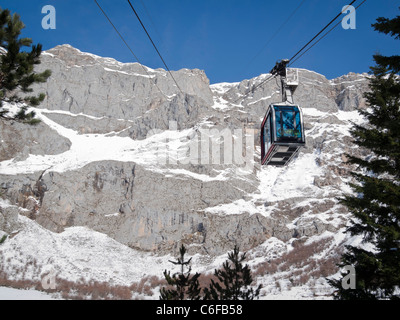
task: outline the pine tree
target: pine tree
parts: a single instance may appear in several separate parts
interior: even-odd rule
[[[20,97],[19,94],[27,94],[33,91],[30,86],[35,83],[46,82],[48,78],[51,74],[50,69],[40,73],[34,73],[34,66],[40,63],[40,57],[42,50],[42,44],[32,45],[32,39],[20,37],[22,30],[25,26],[17,13],[11,14],[8,8],[4,10],[0,8],[0,119],[13,120],[34,124],[39,121],[35,118],[35,111],[27,112],[28,106],[38,106],[44,99],[46,95],[42,93],[36,96],[28,96]],[[24,102],[17,113],[11,117],[3,106],[3,101],[11,103],[20,103]],[[31,47],[30,52],[22,50],[25,47]]]
[[[203,297],[207,300],[252,300],[258,297],[261,289],[261,284],[255,291],[251,286],[253,281],[250,268],[247,264],[243,267],[243,262],[246,258],[246,252],[239,256],[239,248],[235,245],[233,252],[228,253],[228,259],[223,264],[222,269],[218,270],[215,270],[214,274],[218,280],[218,281],[211,280],[211,283],[209,287],[204,289],[205,296]]]
[[[362,247],[347,246],[340,266],[351,265],[355,268],[356,276],[356,289],[343,289],[341,280],[329,281],[336,289],[336,299],[398,299],[400,287],[400,151],[400,55],[388,57],[378,54],[373,56],[376,65],[371,68],[370,92],[365,94],[370,110],[359,112],[368,120],[365,126],[355,125],[351,132],[356,145],[369,151],[369,156],[361,158],[348,155],[349,162],[359,168],[353,174],[356,181],[351,186],[356,195],[347,195],[340,201],[347,206],[354,217],[347,231],[351,236],[362,236],[364,244],[370,245]],[[400,15],[393,19],[378,18],[376,23],[372,25],[376,31],[393,36],[396,40],[400,40]]]
[[[164,276],[168,284],[174,287],[173,289],[162,288],[160,291],[160,300],[200,300],[200,294],[201,290],[199,287],[199,283],[198,279],[201,274],[197,273],[191,276],[191,268],[190,263],[192,258],[186,261],[185,260],[186,249],[182,243],[180,250],[180,257],[175,261],[169,261],[175,265],[180,265],[181,269],[180,273],[176,273],[171,276],[170,271],[164,270]],[[185,272],[186,267],[189,269]]]

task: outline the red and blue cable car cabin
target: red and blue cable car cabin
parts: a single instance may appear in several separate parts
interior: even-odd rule
[[[261,127],[261,132],[260,136],[261,140],[261,165],[268,165],[283,166],[289,163],[298,152],[301,147],[305,145],[305,139],[302,112],[299,106],[286,103],[277,103],[270,105],[263,120]]]

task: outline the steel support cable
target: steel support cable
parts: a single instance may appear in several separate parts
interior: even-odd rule
[[[155,82],[153,83],[151,80],[151,76],[148,72],[146,68],[144,66],[140,61],[124,38],[121,34],[103,9],[97,1],[98,0],[94,0],[94,1],[101,11],[111,25],[124,43],[131,53],[135,58],[147,75],[149,79],[150,83],[154,84],[160,92],[168,101],[168,98],[162,91]]]
[[[275,77],[275,75],[270,75],[270,77],[269,77],[266,79],[265,79],[259,84],[253,88],[252,87],[251,91],[255,91],[257,89],[265,83],[269,82],[271,79]]]
[[[305,0],[302,0],[301,2],[292,12],[287,18],[278,28],[275,32],[268,40],[259,52],[250,60],[246,66],[247,68],[261,53],[279,33],[283,28],[291,19],[302,5],[304,4]]]
[[[340,17],[345,10],[343,10],[337,15],[322,29],[309,41],[294,55],[289,59],[289,63],[292,64],[291,61],[297,56],[312,42],[322,33],[339,17]],[[235,104],[239,99],[244,99],[250,92],[254,92],[254,91],[265,83],[272,79],[272,78],[277,75],[273,74],[271,76],[263,81],[255,87],[248,91],[245,95],[238,99],[234,101]],[[330,30],[306,51],[306,52],[317,43],[324,37],[333,29],[338,25],[334,25],[336,26]],[[358,0],[354,0],[344,9],[346,9],[350,6],[355,2]],[[364,0],[357,8],[366,1],[367,0]],[[302,55],[306,54],[304,52]],[[297,61],[298,59],[294,60]]]
[[[138,14],[134,8],[130,0],[127,0],[130,6],[137,18],[148,37],[157,53],[162,61],[168,72],[175,83],[180,92],[184,95],[184,94],[177,82],[173,76],[165,61],[159,51],[157,47],[153,41],[146,28],[142,22]]]
[[[342,15],[343,11],[343,9],[339,14],[334,17],[324,28],[320,31],[306,44],[293,56],[289,59],[289,63],[292,60],[302,51],[312,42],[323,32],[339,17]],[[357,0],[353,0],[346,8],[352,5]]]
[[[330,29],[322,36],[315,42],[305,51],[300,55],[293,61],[292,60],[288,66],[288,67],[293,64],[298,60],[305,54],[320,41],[325,37],[338,26],[341,22],[340,20],[339,22]],[[354,9],[356,10],[363,4],[367,1],[365,0],[364,0]],[[347,10],[347,6],[346,8],[345,12]]]
[[[162,42],[162,37],[155,24],[150,14],[148,9],[143,0],[140,0],[140,2],[142,6],[144,9],[145,13],[147,16],[157,36],[158,40]]]
[[[246,93],[241,97],[232,102],[235,104],[240,100],[245,98],[252,92],[253,92],[263,85],[263,84],[268,82],[273,79],[277,75],[271,74],[270,76],[265,79],[257,85],[246,91]]]

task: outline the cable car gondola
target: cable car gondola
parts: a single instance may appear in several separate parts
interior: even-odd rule
[[[282,98],[283,102],[271,104],[268,109],[262,122],[261,127],[260,141],[261,147],[261,165],[267,165],[284,166],[288,164],[305,144],[305,138],[302,112],[299,106],[293,103],[292,95],[298,84],[298,75],[297,70],[293,77],[289,79],[286,67],[288,60],[280,60],[271,71],[272,74],[277,74],[281,76],[282,88]]]
[[[297,153],[301,147],[305,145],[305,141],[304,132],[302,112],[298,105],[293,105],[286,103],[276,103],[270,105],[267,111],[261,126],[261,165],[267,164],[270,165],[283,166],[290,162]]]

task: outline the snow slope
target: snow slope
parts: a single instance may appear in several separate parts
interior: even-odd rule
[[[162,273],[166,268],[178,271],[169,261],[175,258],[171,256],[158,256],[128,248],[107,236],[84,227],[71,227],[60,233],[54,233],[40,226],[36,222],[19,215],[20,231],[0,247],[3,258],[3,268],[11,280],[29,279],[40,281],[48,270],[54,270],[58,277],[70,281],[90,281],[94,280],[115,285],[130,285],[148,276],[162,277]],[[46,117],[50,110],[38,110],[38,117],[61,135],[69,139],[72,145],[69,151],[56,155],[36,156],[30,155],[25,161],[4,161],[0,163],[0,174],[17,174],[33,172],[50,168],[54,171],[62,172],[79,168],[90,162],[104,160],[135,161],[167,175],[189,175],[193,178],[202,180],[217,179],[224,179],[223,173],[213,178],[181,169],[163,168],[157,165],[156,151],[167,135],[174,155],[184,143],[182,138],[190,135],[190,130],[164,132],[139,141],[107,134],[79,134],[71,129],[67,129]],[[206,212],[217,214],[226,214],[259,213],[269,217],[275,206],[267,207],[262,203],[302,197],[310,197],[310,202],[318,198],[323,199],[328,190],[319,188],[312,181],[323,173],[321,167],[316,164],[317,152],[299,155],[290,166],[282,168],[276,167],[261,167],[256,176],[260,182],[256,192],[243,199],[230,203],[207,208]],[[305,286],[295,287],[288,285],[286,274],[277,272],[272,276],[265,276],[257,281],[263,285],[262,299],[325,299],[330,292],[330,288],[322,277]],[[272,237],[263,244],[249,251],[249,264],[254,266],[271,256],[276,258],[292,250],[291,244]],[[322,131],[332,130],[348,135],[349,121],[361,121],[356,113],[340,111],[334,115],[346,124],[334,126],[322,123],[317,127],[308,130],[307,135],[318,137]],[[193,271],[202,272],[210,272],[221,265],[227,255],[210,259],[197,255],[193,257]],[[23,299],[48,299],[50,296],[38,293],[1,289],[0,293]],[[322,213],[317,215],[309,213],[311,219],[317,218],[323,221],[337,219],[340,225],[342,214]],[[304,115],[323,118],[326,114],[314,109],[306,109]],[[336,244],[344,241],[343,234],[330,234]],[[303,200],[302,205],[306,205],[308,200]],[[149,298],[157,298],[157,289],[154,296]],[[307,219],[307,212],[301,217]],[[27,267],[27,261],[32,263]]]
[[[240,215],[272,219],[270,223],[276,223],[274,232],[278,233],[280,225],[288,233],[285,241],[269,233],[267,240],[248,251],[248,263],[253,269],[257,283],[262,284],[261,299],[329,299],[332,289],[327,285],[324,274],[317,273],[317,269],[331,260],[343,244],[359,240],[346,238],[343,231],[349,215],[337,203],[335,197],[351,190],[347,187],[348,177],[339,173],[342,153],[353,146],[346,146],[351,122],[362,123],[362,119],[357,112],[308,107],[303,109],[306,126],[307,145],[288,167],[261,167],[253,161],[251,171],[239,176],[234,166],[220,166],[206,170],[189,170],[190,165],[180,167],[191,138],[196,135],[201,127],[213,127],[217,121],[212,119],[214,112],[221,116],[223,125],[254,107],[252,116],[240,121],[254,120],[265,112],[264,105],[278,93],[268,89],[268,94],[256,97],[245,105],[231,102],[241,97],[252,85],[259,83],[269,75],[265,75],[239,83],[222,83],[209,86],[213,96],[210,115],[199,118],[195,126],[181,130],[172,128],[149,135],[144,140],[135,140],[121,135],[126,129],[99,134],[82,134],[53,120],[55,115],[99,121],[107,118],[63,110],[35,109],[39,120],[72,143],[68,151],[53,155],[29,155],[21,160],[16,158],[0,162],[0,175],[21,175],[45,171],[64,173],[81,168],[90,163],[109,160],[124,162],[135,162],[150,171],[160,173],[166,177],[175,177],[178,188],[180,179],[193,179],[203,182],[223,181],[229,184],[234,179],[243,180],[255,187],[254,191],[246,193],[238,199],[207,207],[201,212],[217,217],[228,217],[233,220]],[[105,234],[81,226],[67,227],[62,233],[54,233],[23,215],[22,209],[18,217],[19,227],[0,247],[0,269],[10,281],[29,280],[39,282],[52,271],[58,278],[73,282],[103,282],[113,285],[129,286],[151,276],[162,277],[164,270],[179,271],[170,261],[176,257],[140,251],[121,244]],[[324,93],[321,88],[326,84],[344,92],[355,91],[351,81],[321,81],[322,76],[303,69],[303,74],[316,78],[303,79],[314,91],[304,93],[305,97],[312,92],[318,106]],[[125,71],[126,65],[113,60],[81,52],[103,66],[102,70],[115,76],[126,75],[140,78],[166,74],[161,70],[146,69],[148,74],[135,74]],[[192,272],[210,273],[227,259],[227,254],[214,257],[197,254],[192,258]],[[15,291],[11,289],[0,288],[0,299],[20,297],[30,299],[46,299],[50,296],[32,291]],[[315,253],[302,252],[309,255],[303,259],[294,254],[302,245],[319,247]],[[157,287],[151,294],[134,295],[135,298],[158,299]],[[253,159],[259,159],[260,147],[256,145]],[[8,202],[0,200],[0,207],[12,206]],[[81,65],[72,65],[67,68],[81,68]],[[314,274],[309,280],[303,274]],[[193,247],[202,245],[197,243],[188,243]],[[273,272],[260,270],[272,268]],[[168,161],[177,165],[167,166]],[[234,99],[228,97],[231,90]],[[366,80],[359,78],[356,83]],[[237,184],[235,188],[240,189],[241,185]],[[12,105],[7,106],[15,112]]]
[[[2,265],[10,280],[18,280],[29,279],[40,283],[50,271],[56,276],[55,285],[58,279],[63,279],[74,282],[84,282],[88,283],[92,281],[105,282],[112,286],[117,285],[128,286],[146,277],[155,276],[162,278],[163,270],[168,269],[173,273],[180,270],[168,261],[177,259],[171,256],[159,256],[134,250],[119,243],[103,234],[81,227],[72,227],[59,234],[46,230],[28,218],[20,216],[21,229],[17,234],[0,246],[0,252],[3,258]],[[308,286],[292,287],[287,285],[287,271],[257,278],[257,283],[263,285],[260,299],[326,299],[331,290],[323,277],[313,281],[313,287]],[[261,262],[278,257],[291,250],[291,245],[271,236],[264,244],[247,252],[249,258],[247,263],[254,268]],[[196,254],[192,259],[192,272],[208,273],[220,267],[227,258],[226,254],[212,259]],[[49,295],[32,290],[16,290],[0,287],[0,299],[60,299],[57,295]],[[158,299],[159,290],[155,288],[152,296],[142,295],[141,298],[150,299]],[[334,243],[339,243],[344,240],[343,234],[339,233],[335,237]],[[333,235],[326,233],[318,237],[308,240],[312,242]],[[281,288],[277,289],[276,284],[279,280]]]
[[[49,294],[47,294],[43,292],[35,290],[28,290],[18,289],[6,287],[0,287],[0,300],[56,300]]]

